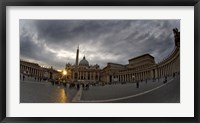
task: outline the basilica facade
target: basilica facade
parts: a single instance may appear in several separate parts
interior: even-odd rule
[[[98,64],[93,65],[89,65],[89,62],[87,61],[85,55],[82,60],[81,59],[79,63],[79,48],[77,48],[76,58],[75,65],[71,65],[70,63],[66,64],[65,70],[66,70],[68,74],[67,75],[67,80],[69,80],[69,82],[99,82],[100,80],[100,72],[101,70]]]

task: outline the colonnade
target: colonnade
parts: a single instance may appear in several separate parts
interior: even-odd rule
[[[44,72],[44,71],[39,68],[36,68],[31,66],[20,64],[20,70],[21,74],[22,74],[34,77],[42,77]]]
[[[150,79],[151,77],[151,72],[149,71],[142,71],[144,72],[131,73],[133,72],[128,73],[124,73],[117,75],[112,76],[112,79],[116,81],[116,80],[122,82],[132,82],[140,80]]]
[[[177,54],[173,54],[175,55],[167,61],[164,62],[166,63],[162,63],[158,66],[157,70],[157,74],[158,78],[160,78],[166,76],[171,76],[176,73],[179,73],[180,71],[180,61],[179,50]]]
[[[99,71],[78,71],[78,80],[82,80],[93,81],[99,81],[100,79],[100,75]],[[74,74],[75,74],[73,71],[73,80],[74,78]]]
[[[162,78],[168,76],[172,76],[178,73],[180,73],[180,52],[178,47],[176,47],[176,48],[171,54],[168,58],[161,62],[152,66],[147,67],[143,69],[138,70],[126,70],[119,72],[118,72],[114,74],[107,75],[107,80],[105,81],[110,82],[118,81],[121,82],[130,82],[146,80],[151,79],[155,79]]]

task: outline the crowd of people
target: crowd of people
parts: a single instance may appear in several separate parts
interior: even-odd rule
[[[44,80],[48,80],[47,79],[39,77],[35,77],[27,75],[20,75],[20,80],[25,81],[26,80],[30,80],[28,79],[34,80],[40,82]]]
[[[89,83],[79,82],[75,82],[71,83],[73,82],[68,82],[64,80],[51,80],[49,81],[53,84],[51,85],[64,86],[65,88],[69,87],[67,88],[76,88],[78,91],[81,87],[83,90],[87,90],[90,88],[88,87],[94,85],[94,83]]]
[[[90,86],[102,86],[114,84],[125,84],[128,82],[110,82],[106,83],[100,82],[70,82],[63,79],[64,80],[60,79],[55,79],[57,80],[42,78],[36,77],[31,77],[33,81],[33,78],[34,78],[35,81],[42,82],[40,81],[44,80],[48,82],[50,82],[53,84],[51,85],[64,86],[66,88],[76,88],[78,91],[81,87],[84,90],[89,90]],[[131,83],[136,83],[136,88],[139,88],[140,86],[140,82],[146,81],[146,85],[148,81],[152,80],[154,83],[156,80],[159,81],[162,79],[160,78],[155,78],[151,79],[142,80],[135,81]],[[164,84],[167,83],[168,79],[171,76],[164,76],[162,80]],[[20,80],[25,80],[25,78],[30,78],[30,76],[20,75]],[[178,73],[173,73],[173,75],[171,77],[175,78],[176,77]]]

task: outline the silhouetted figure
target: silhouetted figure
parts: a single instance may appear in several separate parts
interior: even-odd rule
[[[36,82],[36,78],[35,76],[35,80]]]
[[[167,76],[165,76],[164,83],[167,83]]]
[[[82,86],[83,90],[85,89],[84,85],[85,86],[82,82]]]
[[[89,84],[86,84],[86,90],[90,89],[89,88]]]
[[[66,87],[67,85],[65,81],[63,84],[66,89]]]
[[[51,81],[52,85],[54,85],[54,80]]]
[[[72,84],[69,84],[69,88],[72,88]]]
[[[25,78],[25,77],[23,74],[23,82]]]
[[[59,80],[58,83],[59,87],[61,84],[61,80]]]
[[[77,85],[77,90],[81,89],[80,88],[80,85],[78,83]]]
[[[139,88],[139,82],[137,82],[136,85],[137,88]]]
[[[175,73],[173,73],[173,78],[175,78]]]

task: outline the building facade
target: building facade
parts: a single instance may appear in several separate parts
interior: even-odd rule
[[[33,77],[39,79],[53,79],[57,78],[57,77],[59,74],[60,73],[52,68],[54,67],[47,68],[43,67],[42,68],[39,64],[26,61],[20,60],[20,78],[22,78],[22,76],[31,77]]]
[[[71,65],[70,63],[66,64],[65,70],[67,71],[67,80],[69,80],[69,82],[99,82],[100,80],[100,73],[101,69],[100,69],[99,65],[95,64],[97,65],[89,65],[89,62],[87,61],[85,55],[83,58],[79,63],[79,48],[77,48],[76,58],[75,65]]]
[[[145,54],[128,60],[130,64],[124,65],[113,63],[108,63],[106,67],[104,68],[103,69],[101,75],[101,81],[104,82],[132,82],[146,80],[153,79],[157,79],[162,78],[168,76],[175,76],[175,75],[180,73],[180,32],[177,30],[179,29],[173,29],[174,36],[174,40],[175,46],[173,51],[169,54],[167,58],[158,63],[155,63],[154,57],[149,54]]]

